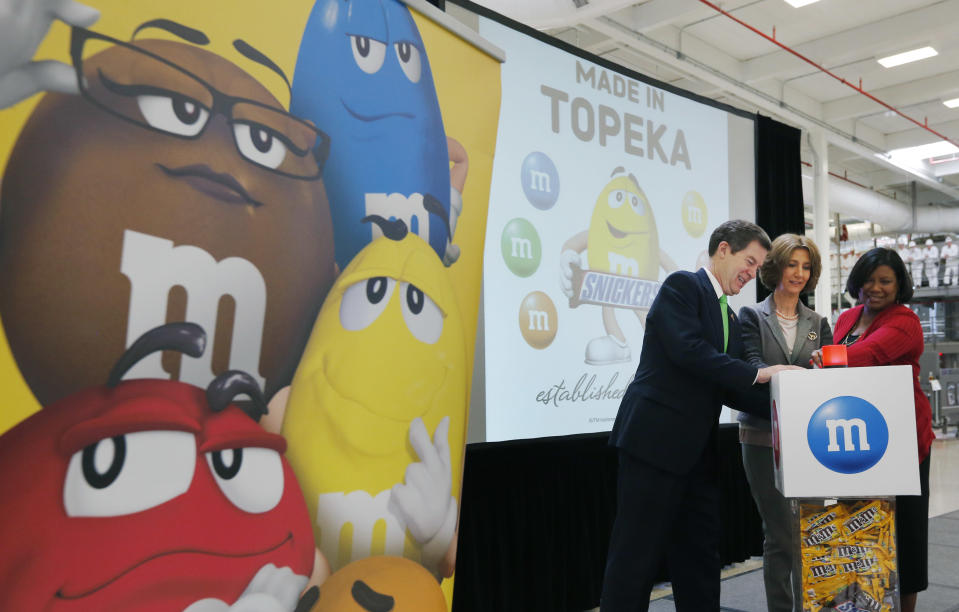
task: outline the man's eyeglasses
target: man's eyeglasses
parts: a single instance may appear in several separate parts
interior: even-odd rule
[[[72,27],[71,55],[83,96],[105,111],[151,130],[186,139],[200,138],[213,115],[222,114],[232,129],[234,142],[238,152],[244,159],[264,169],[292,178],[313,179],[320,177],[329,151],[329,138],[323,131],[285,111],[257,101],[225,94],[181,66],[152,52],[123,41],[79,27]],[[113,48],[110,54],[99,53]]]

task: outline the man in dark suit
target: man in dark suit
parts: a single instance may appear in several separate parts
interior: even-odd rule
[[[679,271],[667,276],[648,313],[639,367],[623,398],[610,437],[610,444],[619,448],[618,507],[611,537],[601,602],[602,612],[647,610],[652,587],[664,556],[667,563],[677,611],[719,611],[720,580],[717,445],[718,417],[723,405],[768,417],[768,391],[755,385],[767,382],[774,373],[794,366],[754,367],[741,359],[743,348],[738,323],[724,296],[735,295],[754,278],[771,245],[767,234],[754,223],[733,219],[716,228],[709,239],[707,266],[697,272]]]

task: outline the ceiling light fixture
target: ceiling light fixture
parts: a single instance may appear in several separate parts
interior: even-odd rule
[[[945,100],[941,101],[946,107],[950,108],[954,108],[959,107],[959,97]]]
[[[789,4],[795,8],[799,8],[819,1],[820,0],[784,0]]]
[[[922,145],[898,149],[889,151],[887,158],[891,162],[899,167],[904,169],[915,168],[924,168],[930,159],[937,157],[959,153],[959,147],[950,142],[943,140]]]
[[[884,68],[889,68],[917,61],[938,55],[938,52],[930,46],[923,47],[876,59]]]

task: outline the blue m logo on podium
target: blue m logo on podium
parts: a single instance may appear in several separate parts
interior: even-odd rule
[[[839,473],[852,474],[866,471],[880,461],[886,450],[889,438],[888,426],[880,411],[866,400],[853,396],[839,396],[822,403],[811,417],[807,426],[807,442],[815,458],[826,468]]]

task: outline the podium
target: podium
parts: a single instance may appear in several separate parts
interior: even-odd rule
[[[780,372],[771,380],[771,411],[776,487],[789,499],[793,514],[793,555],[795,575],[800,579],[795,596],[804,611],[857,610],[880,611],[900,609],[895,544],[895,496],[920,494],[912,373],[911,366],[861,367]]]

